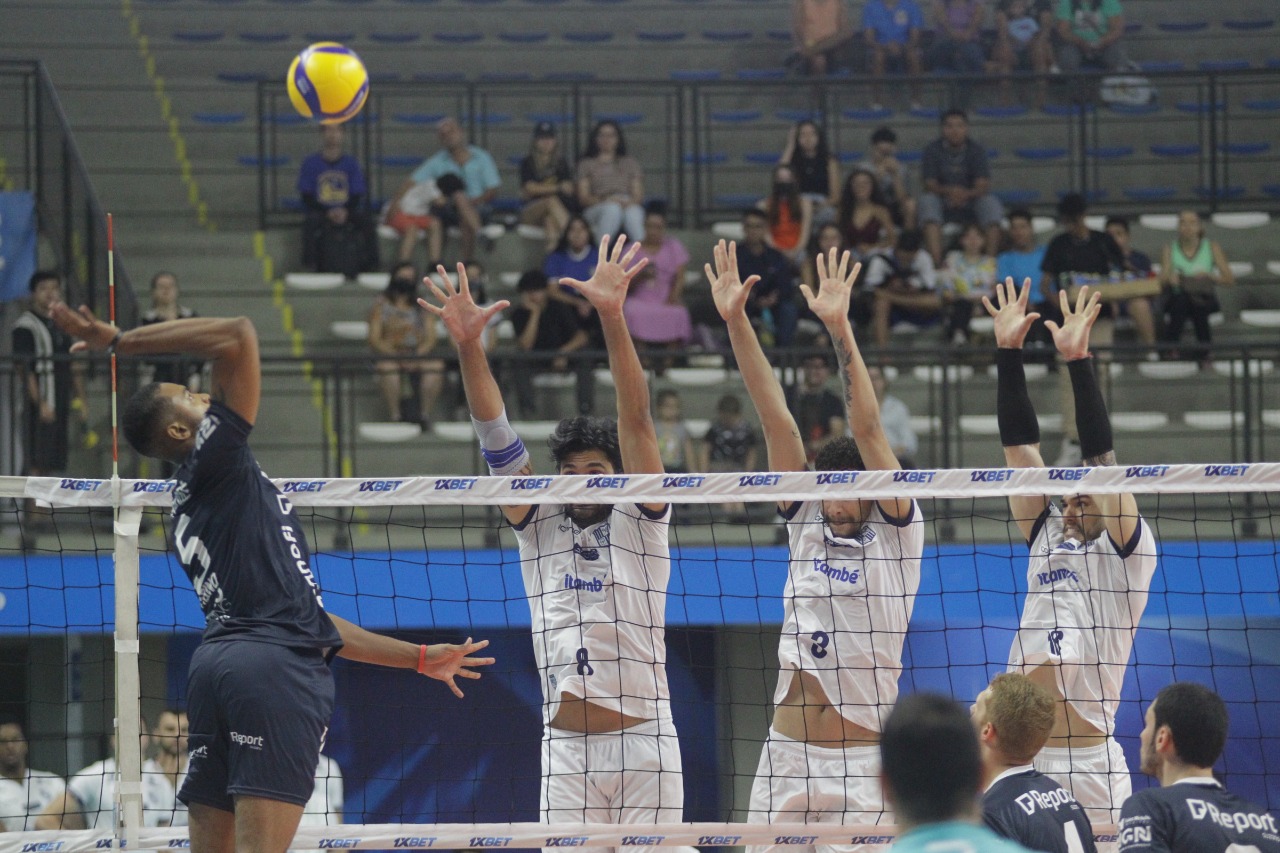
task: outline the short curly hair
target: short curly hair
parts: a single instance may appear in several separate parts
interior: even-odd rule
[[[616,473],[623,470],[616,422],[612,419],[582,416],[562,420],[548,440],[552,458],[558,469],[566,457],[572,454],[594,450],[602,452],[610,462]]]
[[[124,405],[121,421],[122,431],[128,443],[142,456],[158,458],[159,446],[158,438],[160,421],[170,414],[171,401],[159,393],[161,389],[160,383],[152,382],[137,390]]]
[[[814,461],[814,468],[818,471],[861,471],[866,470],[864,461],[855,440],[848,436],[838,436],[830,441],[820,449]]]

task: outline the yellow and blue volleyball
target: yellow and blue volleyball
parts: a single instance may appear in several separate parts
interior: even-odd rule
[[[309,46],[295,57],[288,70],[286,81],[289,97],[296,110],[305,117],[326,124],[342,123],[354,117],[361,109],[368,95],[369,83],[367,70],[355,52],[336,42],[318,42]]]

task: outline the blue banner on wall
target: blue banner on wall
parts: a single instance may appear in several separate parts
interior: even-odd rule
[[[30,278],[35,271],[37,256],[37,226],[34,196],[29,191],[16,192],[0,192],[0,301],[9,301],[27,296]]]

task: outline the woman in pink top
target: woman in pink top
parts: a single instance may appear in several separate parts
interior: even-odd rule
[[[936,28],[935,41],[926,54],[926,63],[932,68],[948,68],[963,74],[982,74],[985,69],[985,60],[980,41],[984,15],[984,5],[982,0],[935,0],[934,13]]]
[[[644,221],[645,233],[639,255],[649,259],[649,265],[633,280],[624,308],[624,314],[628,328],[637,343],[676,348],[683,346],[691,337],[692,329],[689,311],[683,302],[684,279],[689,257],[687,250],[678,239],[666,235],[667,223],[665,211],[655,206],[648,210]]]

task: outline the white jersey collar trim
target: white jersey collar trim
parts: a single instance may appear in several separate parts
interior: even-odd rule
[[[1205,777],[1187,777],[1178,780],[1171,784],[1187,784],[1206,785],[1219,788],[1223,788],[1223,786],[1218,780],[1211,776]]]
[[[987,787],[983,792],[986,793],[999,782],[1006,778],[1022,774],[1035,769],[1033,764],[1028,764],[1007,769],[995,778]]]

